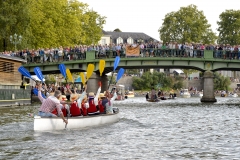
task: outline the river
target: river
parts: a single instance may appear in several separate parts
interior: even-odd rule
[[[33,118],[31,115],[36,113],[40,105],[26,106],[0,107],[0,159],[38,159],[87,159],[95,160],[102,159],[114,159],[118,160],[133,159],[194,159],[240,159],[240,127],[239,123],[240,103],[240,98],[223,98],[217,97],[217,102],[213,104],[200,103],[200,98],[191,98],[187,99],[179,98],[175,100],[169,100],[161,101],[156,103],[146,102],[144,98],[137,97],[121,101],[116,101],[115,106],[119,108],[121,112],[121,118],[119,122],[109,125],[95,127],[82,129],[45,132],[39,132],[33,131]]]

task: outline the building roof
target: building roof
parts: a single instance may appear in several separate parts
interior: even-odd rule
[[[176,69],[172,72],[177,72],[179,74],[185,73],[180,69]]]
[[[141,39],[145,41],[153,40],[154,41],[159,41],[151,37],[144,33],[136,32],[113,32],[103,31],[103,34],[107,35],[111,35],[111,37],[114,41],[115,40],[120,37],[125,41],[129,38],[131,37],[132,39],[137,40]]]
[[[26,63],[27,61],[24,59],[17,57],[9,56],[1,54],[0,53],[0,58],[7,59],[15,61],[24,62]]]

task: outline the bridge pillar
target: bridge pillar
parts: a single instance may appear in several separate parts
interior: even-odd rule
[[[204,78],[203,94],[202,99],[201,97],[201,102],[215,102],[217,101],[214,95],[214,83],[213,79],[214,77],[213,72],[209,71],[205,71],[204,74],[203,78]]]
[[[92,92],[96,93],[99,87],[98,82],[101,81],[102,85],[101,89],[101,93],[102,93],[107,90],[108,86],[108,79],[106,75],[101,75],[103,76],[98,75],[95,73],[93,73],[89,79],[87,83],[87,93]]]

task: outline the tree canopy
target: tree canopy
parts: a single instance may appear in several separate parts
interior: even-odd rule
[[[214,72],[214,77],[215,75],[214,82],[214,90],[222,90],[229,91],[231,82],[229,78],[230,77],[225,77],[216,72]]]
[[[116,32],[123,32],[118,28],[117,28],[113,31]]]
[[[220,19],[221,20],[216,23],[219,25],[218,32],[219,30],[219,36],[218,43],[223,44],[228,44],[233,45],[240,44],[240,10],[226,10],[226,11],[221,13],[219,17]]]
[[[88,5],[84,3],[74,0],[40,0],[36,1],[28,0],[12,0],[10,1],[0,1],[0,50],[13,49],[14,44],[10,44],[9,37],[15,33],[23,37],[21,44],[22,45],[18,45],[18,49],[29,48],[36,48],[66,46],[73,46],[79,44],[85,44],[89,45],[95,43],[99,41],[102,35],[103,24],[105,24],[105,17],[101,16],[96,12],[92,10],[88,9]]]
[[[167,76],[165,73],[159,72],[154,71],[153,73],[149,72],[144,72],[142,76],[140,77],[133,77],[133,84],[132,84],[134,89],[139,90],[148,90],[152,88],[153,87],[156,89],[160,89],[160,88],[164,90],[178,89],[182,88],[183,84],[183,82],[182,84],[183,79],[177,78],[176,77],[175,82],[172,77]]]
[[[190,5],[186,7],[181,7],[179,11],[173,12],[171,12],[165,15],[164,21],[162,25],[158,31],[159,31],[160,35],[160,39],[164,42],[168,42],[173,41],[177,42],[182,43],[188,42],[189,43],[193,42],[198,43],[198,42],[206,44],[214,43],[217,37],[216,36],[214,32],[210,29],[211,25],[208,22],[202,11],[199,11],[195,5]]]

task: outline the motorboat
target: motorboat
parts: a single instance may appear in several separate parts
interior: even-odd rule
[[[183,98],[190,98],[191,96],[191,95],[188,90],[189,89],[184,89],[180,91],[180,97]]]
[[[148,102],[159,102],[161,100],[157,99],[147,99]]]
[[[234,97],[234,98],[238,97],[238,94],[234,93],[231,93],[227,95],[230,97]]]
[[[131,98],[135,97],[135,96],[134,92],[130,91],[126,94],[125,95],[126,98]]]
[[[69,129],[79,129],[88,127],[97,126],[114,123],[119,121],[120,117],[119,111],[118,108],[114,108],[114,114],[102,114],[86,116],[68,117],[68,123],[66,126],[65,124],[62,119],[63,118],[57,117],[50,117],[52,118],[46,117],[34,116],[34,130],[37,131],[45,131],[58,130],[62,130],[66,128]]]

